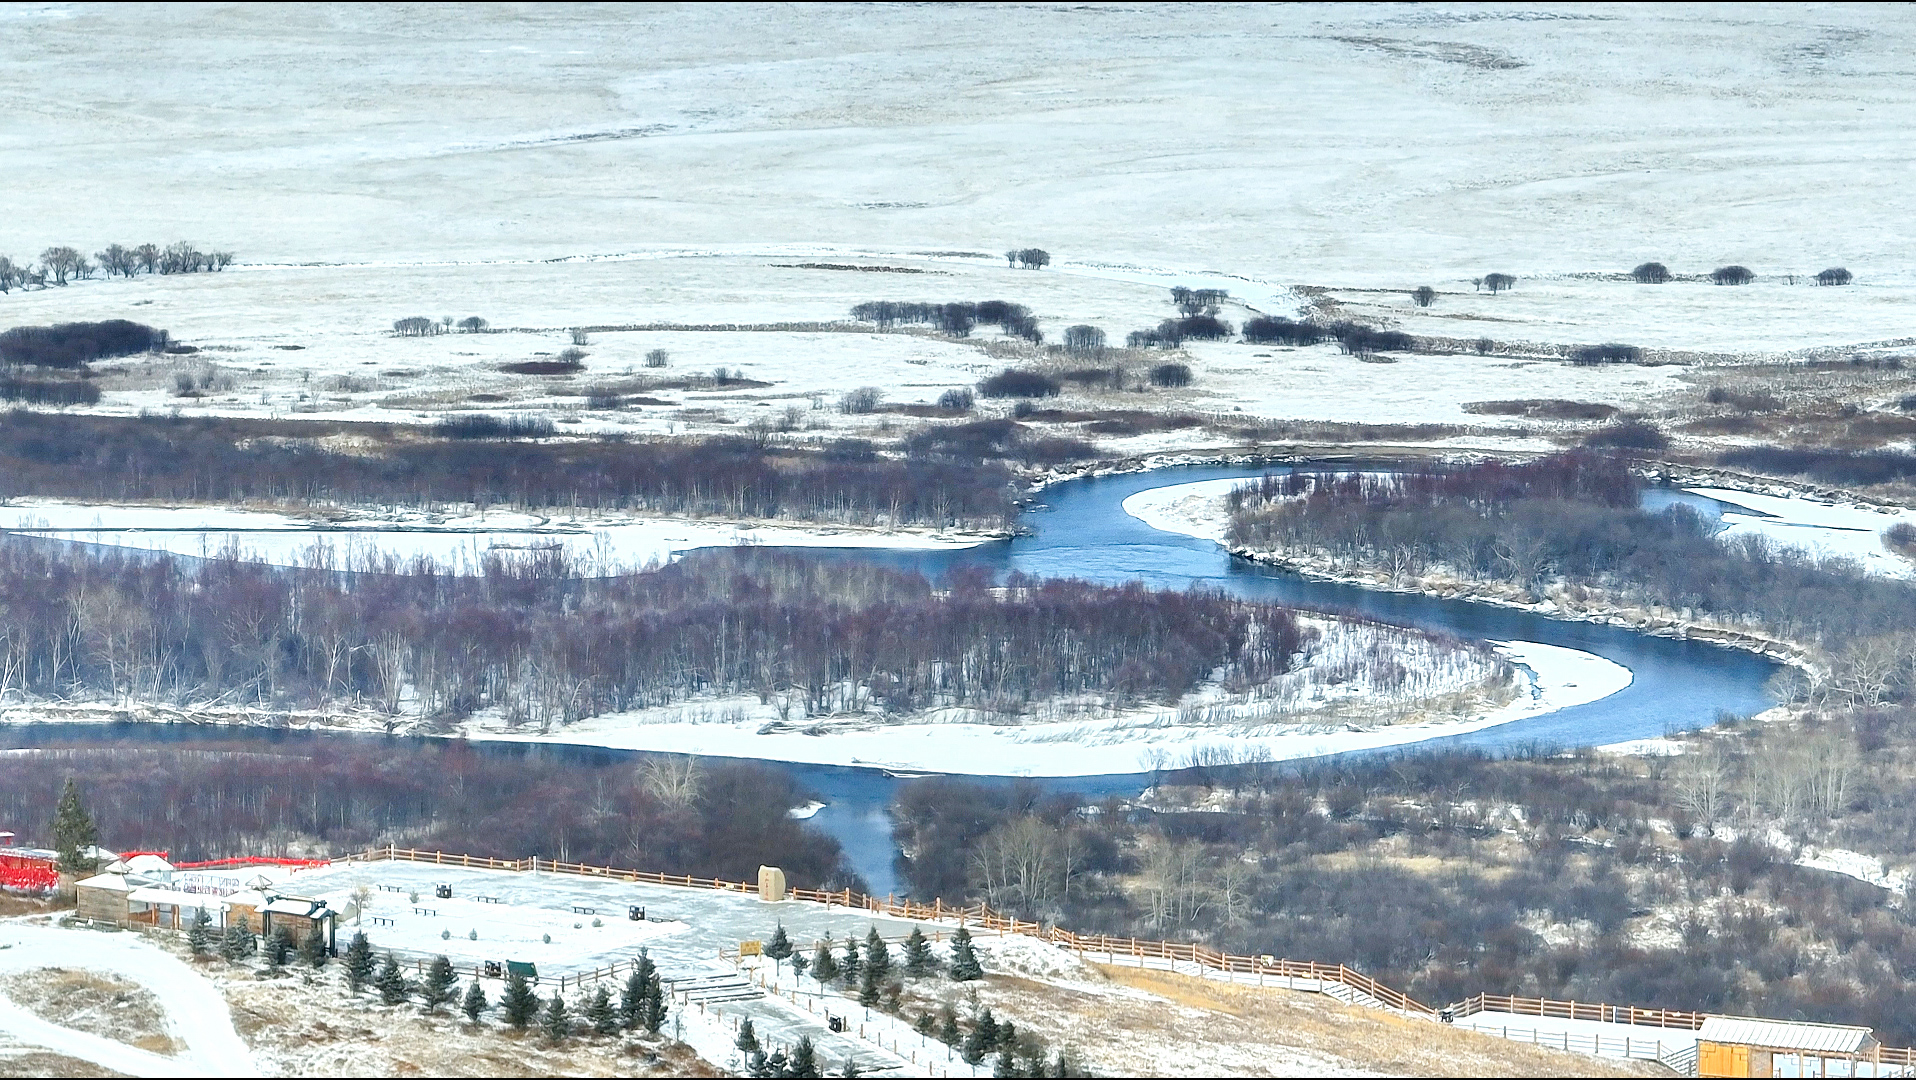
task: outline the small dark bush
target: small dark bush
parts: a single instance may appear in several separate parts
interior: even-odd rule
[[[1851,284],[1854,276],[1846,268],[1832,267],[1819,272],[1815,279],[1818,286],[1843,286]]]
[[[988,398],[1021,397],[1025,398],[1054,396],[1061,392],[1061,385],[1058,381],[1038,372],[1018,369],[1007,369],[978,383],[978,392]]]
[[[663,368],[669,365],[669,353],[663,349],[652,349],[645,354],[645,366],[649,368]]]
[[[20,326],[0,333],[0,364],[15,365],[24,364],[55,368],[76,368],[96,359],[130,355],[164,348],[168,339],[165,331],[126,320],[109,320],[100,322],[79,322],[45,326]]]
[[[1573,363],[1582,366],[1589,366],[1611,363],[1640,362],[1642,358],[1641,349],[1637,346],[1615,343],[1580,346],[1572,351],[1571,358]]]
[[[839,404],[839,412],[849,415],[862,415],[874,412],[882,400],[882,393],[877,387],[867,387],[857,388],[842,395]]]
[[[470,440],[550,437],[555,433],[555,425],[549,418],[523,415],[515,415],[504,418],[483,414],[464,414],[443,418],[434,425],[433,432],[444,438]]]
[[[1898,401],[1897,406],[1901,411],[1908,412],[1916,412],[1916,394],[1910,394],[1905,396]]]
[[[1117,389],[1122,388],[1125,372],[1120,366],[1076,369],[1063,372],[1060,377],[1065,381],[1084,386]]]
[[[964,412],[968,412],[973,409],[975,402],[973,391],[968,388],[956,388],[944,391],[938,399],[937,404],[939,408]]]
[[[579,373],[584,367],[583,362],[584,352],[575,348],[568,348],[561,353],[558,359],[548,360],[533,360],[510,363],[501,365],[500,370],[507,373],[527,375],[567,375]]]
[[[1154,366],[1149,374],[1153,385],[1168,388],[1189,386],[1194,378],[1188,365],[1177,363],[1168,363]]]
[[[1209,314],[1199,314],[1185,317],[1176,321],[1180,338],[1203,340],[1219,340],[1232,336],[1234,331],[1229,323]]]
[[[1436,291],[1431,286],[1421,286],[1411,292],[1411,297],[1416,305],[1423,309],[1432,306],[1437,295]]]
[[[1631,271],[1631,276],[1636,282],[1646,284],[1657,284],[1666,283],[1671,280],[1671,275],[1667,267],[1659,262],[1646,262],[1640,264]]]
[[[1476,339],[1473,345],[1474,350],[1481,356],[1486,356],[1493,352],[1497,347],[1495,341],[1486,337]]]
[[[1780,400],[1766,391],[1746,392],[1734,391],[1720,386],[1710,388],[1705,395],[1706,402],[1713,405],[1725,405],[1747,412],[1764,412],[1777,411],[1783,407]]]
[[[1916,526],[1908,522],[1900,522],[1887,529],[1883,535],[1885,541],[1893,548],[1904,551],[1916,550]]]
[[[1755,276],[1752,270],[1740,265],[1721,266],[1712,271],[1710,278],[1713,283],[1719,285],[1744,285],[1753,281]]]
[[[622,395],[614,391],[594,389],[587,394],[587,403],[589,408],[595,410],[617,410],[623,408],[626,402]]]
[[[1584,439],[1584,446],[1628,450],[1661,451],[1669,446],[1668,437],[1654,425],[1641,420],[1627,420],[1598,430]]]
[[[1258,316],[1247,321],[1243,328],[1243,336],[1246,342],[1258,344],[1279,344],[1305,346],[1320,343],[1327,335],[1326,329],[1316,324],[1296,321],[1282,317]]]
[[[1414,350],[1417,340],[1409,334],[1399,331],[1379,330],[1350,321],[1340,321],[1329,326],[1329,333],[1338,343],[1341,349],[1348,354],[1366,356],[1385,351],[1403,352]]]
[[[97,386],[83,381],[61,381],[0,378],[0,400],[4,400],[39,405],[95,405],[103,396]]]
[[[1518,415],[1537,418],[1576,420],[1608,420],[1619,412],[1616,407],[1605,404],[1558,399],[1521,399],[1517,400],[1496,400],[1467,403],[1463,407],[1466,413],[1489,415]]]

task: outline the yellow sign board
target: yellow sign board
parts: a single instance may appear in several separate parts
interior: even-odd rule
[[[739,956],[762,956],[762,942],[758,940],[745,940],[740,943]]]

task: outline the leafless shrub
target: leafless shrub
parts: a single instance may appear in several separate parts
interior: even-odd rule
[[[669,365],[669,353],[663,349],[651,349],[645,355],[645,366],[649,368],[663,368]]]
[[[849,391],[840,398],[839,412],[849,415],[861,415],[873,413],[882,401],[882,391],[876,387],[866,386]]]
[[[1431,307],[1437,295],[1436,291],[1431,286],[1420,286],[1410,293],[1414,302],[1421,308]]]
[[[1667,267],[1659,262],[1645,262],[1635,267],[1631,272],[1631,276],[1637,283],[1648,284],[1660,284],[1669,282],[1672,276]]]
[[[1819,272],[1816,276],[1816,284],[1820,286],[1843,286],[1851,284],[1854,276],[1846,268],[1832,267]]]
[[[1753,281],[1755,276],[1752,270],[1740,265],[1729,265],[1718,267],[1710,273],[1711,282],[1718,285],[1746,285]]]

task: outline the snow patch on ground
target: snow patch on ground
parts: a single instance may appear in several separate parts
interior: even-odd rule
[[[493,554],[561,549],[574,561],[608,572],[664,562],[685,551],[709,547],[748,546],[828,548],[955,549],[990,542],[991,536],[938,534],[922,530],[884,531],[843,527],[601,515],[540,515],[498,510],[448,515],[407,512],[348,511],[335,520],[222,507],[181,507],[72,503],[49,500],[18,500],[0,508],[0,529],[57,539],[199,557],[227,555],[277,565],[352,567],[373,559],[425,557],[462,571],[471,571]]]
[[[174,1057],[163,1057],[101,1037],[50,1023],[0,998],[0,1030],[15,1040],[97,1064],[104,1068],[139,1076],[256,1076],[260,1074],[245,1044],[233,1029],[229,1008],[213,986],[184,963],[134,934],[63,930],[15,921],[0,924],[0,973],[55,966],[109,972],[137,983],[152,992],[165,1008],[168,1031],[186,1049]]]
[[[1916,577],[1916,564],[1889,549],[1883,542],[1883,532],[1900,523],[1916,524],[1916,510],[1891,510],[1853,505],[1838,505],[1803,497],[1785,497],[1719,488],[1697,487],[1684,489],[1690,493],[1752,511],[1748,514],[1725,510],[1722,517],[1725,527],[1718,535],[1725,540],[1748,535],[1765,537],[1781,546],[1800,548],[1816,556],[1851,559],[1869,573],[1900,578]]]

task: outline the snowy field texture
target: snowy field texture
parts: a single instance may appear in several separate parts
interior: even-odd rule
[[[1735,490],[1697,487],[1685,491],[1750,511],[1748,514],[1725,510],[1722,517],[1725,527],[1718,537],[1728,539],[1744,536],[1761,536],[1781,547],[1793,547],[1821,557],[1849,559],[1869,573],[1902,578],[1916,577],[1916,563],[1886,547],[1882,534],[1898,523],[1916,524],[1916,511],[1833,504],[1802,497],[1786,497]]]
[[[354,568],[392,557],[406,562],[420,556],[465,573],[477,569],[488,556],[562,549],[572,563],[605,573],[643,568],[696,548],[735,546],[842,548],[943,549],[973,546],[993,538],[906,530],[893,532],[837,527],[811,527],[597,515],[540,515],[501,510],[441,515],[422,511],[343,511],[324,520],[282,513],[224,508],[97,504],[22,499],[0,506],[0,530],[91,544],[149,550],[197,557],[226,556],[278,565]]]
[[[751,697],[591,718],[545,732],[477,720],[460,725],[460,733],[468,739],[579,744],[647,751],[973,775],[1073,776],[1133,773],[1181,763],[1195,754],[1223,760],[1283,760],[1402,745],[1480,730],[1601,699],[1626,688],[1633,679],[1628,669],[1586,652],[1531,642],[1492,643],[1495,652],[1524,672],[1524,684],[1515,700],[1498,707],[1443,718],[1366,726],[1299,715],[1234,716],[1203,708],[1151,708],[1102,718],[998,724],[977,722],[867,721],[773,724],[771,709]]]
[[[183,962],[136,935],[55,929],[16,920],[0,923],[0,974],[53,966],[110,973],[132,981],[152,992],[166,1010],[166,1030],[186,1048],[178,1055],[162,1056],[106,1038],[50,1023],[0,997],[0,1036],[95,1064],[100,1067],[133,1076],[260,1076],[248,1049],[233,1028],[230,1010],[215,988]]]
[[[1009,8],[201,9],[52,4],[7,8],[0,46],[18,180],[0,251],[22,260],[51,245],[191,241],[239,256],[225,273],[100,280],[0,296],[0,325],[130,316],[167,329],[199,354],[103,365],[101,409],[418,421],[459,409],[548,410],[572,432],[712,433],[796,407],[813,431],[868,430],[890,416],[843,417],[829,407],[846,389],[875,384],[895,403],[923,403],[1004,363],[996,329],[964,342],[818,328],[862,300],[1011,300],[1031,306],[1050,342],[1078,322],[1121,336],[1171,314],[1167,285],[1229,288],[1225,314],[1358,315],[1420,334],[1504,343],[1493,355],[1405,356],[1377,365],[1318,348],[1193,344],[1194,387],[1126,396],[1134,407],[1285,418],[1512,425],[1462,411],[1475,399],[1567,398],[1628,406],[1667,405],[1679,367],[1575,368],[1527,359],[1537,343],[1630,342],[1677,361],[1902,341],[1916,294],[1916,260],[1894,239],[1911,215],[1905,133],[1916,91],[1902,73],[1916,18],[1903,9],[1662,7],[1476,8],[1346,6]],[[564,348],[576,327],[650,327],[595,332],[577,377],[511,376],[498,366]],[[499,333],[396,339],[387,328],[406,315],[485,317]],[[618,411],[586,409],[584,389],[648,376],[654,385]],[[153,71],[147,57],[170,48],[218,66],[218,94],[197,73]],[[1722,289],[1693,278],[1727,262],[1752,267],[1756,284]],[[1010,268],[999,252],[1035,243],[1054,255],[1045,271]],[[1645,287],[1617,275],[1654,258],[1684,279]],[[770,386],[726,390],[686,380],[722,367]],[[1853,287],[1814,288],[1805,277],[1839,263],[1857,274]],[[1517,276],[1516,290],[1493,297],[1470,284],[1492,270]],[[200,398],[174,396],[179,375],[212,380]],[[1406,290],[1428,283],[1440,294],[1428,310],[1411,305]],[[751,332],[673,330],[686,324],[782,327]],[[641,366],[653,348],[672,354],[665,370]]]
[[[662,978],[737,989],[746,985],[736,965],[719,957],[747,940],[766,940],[780,924],[801,950],[820,939],[862,938],[873,927],[894,942],[908,935],[913,923],[807,901],[762,902],[753,894],[618,882],[575,875],[470,869],[403,862],[341,863],[297,873],[283,887],[344,905],[361,885],[374,889],[375,902],[362,921],[341,927],[342,934],[364,931],[376,949],[419,958],[443,953],[460,964],[489,959],[534,961],[544,977],[635,959],[641,946],[658,965]],[[784,1046],[810,1034],[830,1062],[855,1054],[867,1068],[901,1067],[902,1075],[927,1075],[922,1064],[915,1070],[877,1046],[874,1031],[864,1038],[827,1032],[816,983],[796,1000],[770,996],[704,1008],[686,1000],[675,1000],[670,1028],[709,1061],[722,1064],[734,1059],[732,1024],[751,1017],[760,1037]],[[1009,949],[1015,962],[1029,951],[1051,949],[1030,939],[980,937],[980,951],[988,970],[999,969],[998,955]],[[408,894],[416,892],[437,917],[395,918],[393,926],[373,925],[371,918],[411,909]],[[834,993],[829,1004],[842,1015],[864,1012]],[[642,905],[653,922],[635,923],[626,919],[629,905]],[[432,899],[434,885],[451,884],[454,901]],[[456,907],[461,898],[495,897],[497,905],[466,899],[471,909]],[[948,934],[954,927],[925,924],[928,934]],[[469,927],[479,929],[479,942],[461,938]],[[886,1029],[886,1046],[901,1033]],[[441,929],[453,930],[451,941],[440,938]],[[976,1075],[961,1065],[953,1075]],[[596,916],[573,908],[596,909]],[[595,931],[594,917],[606,925]]]

